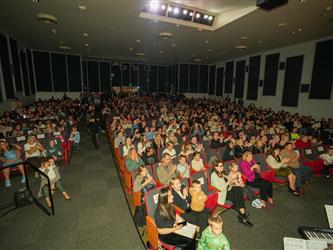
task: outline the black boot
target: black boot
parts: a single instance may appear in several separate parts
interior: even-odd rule
[[[249,219],[244,212],[244,214],[239,213],[237,217],[238,217],[239,222],[246,226],[251,228],[251,227],[255,226],[249,221]]]

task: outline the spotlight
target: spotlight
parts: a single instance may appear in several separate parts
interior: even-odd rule
[[[187,15],[188,14],[188,10],[186,9],[184,9],[183,12],[184,15]]]
[[[168,8],[168,12],[171,12],[173,9],[170,5]]]
[[[192,12],[190,12],[189,15],[190,16],[192,17],[194,13]]]
[[[159,3],[156,1],[151,1],[149,5],[149,6],[152,11],[157,11],[157,10],[159,7]]]
[[[179,12],[179,8],[175,7],[173,10],[173,12],[176,16]]]
[[[201,17],[200,13],[196,13],[196,18],[200,18]]]
[[[204,19],[207,19],[208,17],[208,15],[206,13],[204,16]]]
[[[213,16],[209,16],[208,19],[210,21],[214,20],[213,19]]]

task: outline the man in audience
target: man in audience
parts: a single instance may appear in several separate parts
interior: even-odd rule
[[[177,174],[177,169],[176,165],[172,164],[171,161],[171,157],[168,153],[164,153],[162,157],[162,161],[161,162],[158,166],[156,170],[156,172],[157,178],[160,183],[164,185],[168,185],[170,181],[173,177],[177,177],[178,173]]]

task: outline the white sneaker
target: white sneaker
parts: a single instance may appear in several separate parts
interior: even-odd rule
[[[256,199],[252,201],[251,206],[258,209],[261,209],[263,205],[259,199]]]

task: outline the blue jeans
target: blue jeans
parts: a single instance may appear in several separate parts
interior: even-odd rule
[[[293,171],[296,176],[296,187],[298,188],[302,187],[302,181],[306,181],[310,179],[312,175],[312,172],[310,167],[306,166],[301,166],[298,168],[294,168]]]

